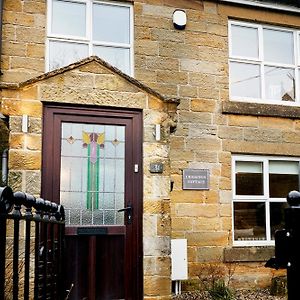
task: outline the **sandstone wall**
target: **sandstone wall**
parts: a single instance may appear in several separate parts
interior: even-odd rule
[[[149,106],[150,100],[139,94],[134,95],[131,102],[119,93],[121,87],[107,81],[106,100],[114,99],[113,106],[119,105],[113,94],[125,100],[121,106],[137,107],[144,110],[145,129],[144,158],[145,173],[144,206],[144,249],[145,299],[162,299],[170,293],[170,268],[168,252],[170,231],[172,238],[188,238],[189,276],[194,279],[211,262],[224,263],[224,250],[232,248],[231,153],[270,155],[274,154],[300,157],[299,122],[300,114],[286,115],[284,106],[276,115],[250,115],[246,108],[243,113],[224,108],[223,104],[229,102],[228,83],[228,18],[283,25],[300,27],[299,15],[280,12],[229,6],[207,1],[169,0],[134,0],[135,47],[135,77],[164,95],[182,99],[177,111],[178,121],[176,131],[160,143],[153,143],[153,124],[164,119],[159,102]],[[41,129],[41,104],[36,95],[40,92],[46,100],[82,103],[86,91],[59,94],[55,86],[63,84],[57,78],[39,90],[32,86],[25,87],[17,96],[15,90],[3,90],[2,98],[8,100],[1,106],[10,117],[11,138],[10,165],[10,182],[13,187],[39,195],[40,181]],[[44,72],[46,19],[46,1],[17,0],[4,2],[3,50],[2,63],[3,72],[2,83],[23,81]],[[246,259],[235,263],[235,282],[237,286],[268,285],[273,272],[263,267],[263,262],[254,262]],[[182,191],[182,170],[186,168],[205,168],[210,170],[210,189],[206,191]],[[184,31],[174,30],[172,22],[172,13],[177,8],[186,9],[188,24]],[[166,168],[162,176],[152,175],[148,172],[149,162],[153,159],[165,162]],[[30,115],[30,129],[26,136],[21,133],[21,115],[26,112]],[[169,196],[169,173],[173,182],[173,190]],[[100,94],[91,94],[91,99],[99,99]],[[70,78],[68,84],[72,90],[73,86]],[[93,104],[103,104],[102,100]]]

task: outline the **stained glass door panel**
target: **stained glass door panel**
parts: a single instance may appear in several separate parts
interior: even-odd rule
[[[61,122],[61,164],[60,187],[60,199],[65,208],[66,214],[66,225],[72,226],[83,225],[124,225],[124,214],[117,211],[124,207],[125,165],[125,126],[121,125],[105,125]]]

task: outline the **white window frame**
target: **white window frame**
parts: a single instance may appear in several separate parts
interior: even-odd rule
[[[232,96],[230,78],[229,81],[229,90],[230,100],[235,101],[253,102],[258,103],[273,104],[289,106],[300,106],[300,74],[299,76],[300,68],[300,44],[299,46],[300,38],[300,31],[286,27],[276,26],[231,20],[229,20],[228,25],[228,33],[229,61],[228,59],[229,72],[230,74],[230,63],[232,62],[253,64],[254,65],[259,65],[260,67],[261,81],[260,79],[261,87],[261,98],[255,98],[243,96]],[[278,100],[266,99],[265,94],[265,88],[264,67],[267,66],[293,69],[295,73],[295,101],[286,101]],[[294,50],[294,64],[289,64],[270,62],[264,60],[263,29],[269,29],[279,31],[290,32],[293,34]],[[232,53],[232,37],[231,26],[233,25],[242,26],[242,27],[258,29],[258,59],[234,55]]]
[[[232,158],[232,236],[233,246],[275,246],[275,241],[271,239],[270,212],[270,203],[286,203],[286,198],[270,198],[269,193],[269,161],[295,161],[299,163],[299,177],[300,175],[300,158],[279,156],[266,156],[244,155],[233,155]],[[247,240],[241,241],[235,240],[234,225],[234,203],[238,203],[237,202],[241,203],[242,202],[252,203],[256,202],[265,203],[265,214],[266,236],[266,240]],[[236,195],[236,161],[258,162],[263,164],[263,187],[264,195]]]
[[[45,65],[45,69],[47,73],[49,70],[49,47],[50,41],[54,41],[71,42],[77,44],[84,44],[88,45],[88,56],[93,56],[93,46],[108,46],[116,48],[120,48],[129,49],[130,53],[130,60],[129,64],[130,66],[129,75],[134,77],[134,44],[133,46],[134,38],[134,23],[133,5],[129,3],[119,2],[113,1],[91,0],[64,0],[65,2],[80,3],[86,4],[86,33],[85,37],[54,34],[51,33],[52,13],[52,4],[53,0],[47,0],[47,35],[46,44]],[[130,11],[130,16],[129,43],[100,42],[92,40],[92,32],[93,26],[92,22],[93,4],[95,3],[114,6],[124,7],[128,7]]]

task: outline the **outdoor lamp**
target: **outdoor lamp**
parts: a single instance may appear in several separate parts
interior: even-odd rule
[[[185,11],[180,9],[176,9],[173,13],[173,23],[175,28],[181,30],[183,30],[185,27],[187,22],[187,18],[186,13]]]

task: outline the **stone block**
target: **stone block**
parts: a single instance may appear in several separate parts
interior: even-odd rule
[[[230,248],[225,248],[224,251],[224,261],[227,262],[264,262],[268,260],[270,258],[275,255],[275,251],[274,247],[232,247]]]
[[[219,246],[219,247],[228,245],[228,232],[209,231],[210,232],[196,232],[186,233],[186,237],[188,241],[188,245],[203,246],[207,246],[211,247],[215,246]]]
[[[287,132],[283,132],[283,142],[292,143],[294,143],[299,144],[300,142],[300,136],[298,132],[294,132],[291,131]]]
[[[171,220],[169,212],[158,216],[157,229],[157,235],[162,237],[163,236],[169,237],[171,232]]]
[[[153,215],[145,214],[143,216],[143,236],[146,237],[153,237],[157,236],[157,215]]]
[[[16,30],[16,40],[22,42],[33,43],[42,44],[44,43],[45,35],[45,29],[37,28],[36,27],[33,31],[31,27],[25,27],[21,26],[23,27],[17,27]]]
[[[106,105],[109,103],[110,106],[116,107],[145,108],[146,108],[148,98],[146,94],[142,92],[135,93],[121,92],[112,91],[86,88],[74,87],[70,87],[63,89],[57,87],[57,85],[41,85],[40,88],[40,98],[45,101],[71,103],[81,104],[100,105]]]
[[[190,60],[197,61],[200,57],[198,46],[190,45],[187,48],[186,44],[179,44],[175,42],[169,42],[165,41],[163,42],[159,42],[159,56],[164,57],[173,58],[177,58],[181,60],[184,59]],[[191,70],[187,68],[189,67],[183,68],[182,69],[182,65],[185,66],[180,60],[180,71],[189,71]],[[190,67],[191,67],[187,62],[186,64]]]
[[[34,25],[34,16],[31,14],[24,13],[22,12],[6,11],[3,16],[3,22],[7,24],[12,24],[20,26],[24,26],[33,27]]]
[[[182,97],[194,98],[198,97],[199,93],[198,92],[198,87],[187,85],[179,85],[179,96]]]
[[[259,127],[264,128],[269,128],[287,130],[292,130],[294,121],[292,119],[282,118],[276,118],[264,117],[262,116],[258,118],[259,123]]]
[[[29,129],[29,133],[37,134],[41,134],[42,132],[42,122],[41,118],[38,118],[30,117]]]
[[[217,139],[208,138],[204,139],[193,138],[190,138],[186,139],[186,149],[189,150],[196,149],[199,151],[209,151],[207,150],[214,151],[220,151],[221,149],[221,141]]]
[[[36,85],[30,85],[25,87],[20,91],[19,96],[19,98],[25,100],[37,100],[38,98],[38,86]]]
[[[199,162],[212,163],[217,163],[218,161],[218,153],[216,152],[211,152],[208,150],[204,151],[195,151],[195,160]]]
[[[243,137],[244,129],[240,127],[226,126],[219,126],[218,135],[221,139],[241,140]]]
[[[280,143],[282,140],[282,133],[280,130],[272,129],[261,129],[249,128],[245,128],[244,131],[244,139],[247,141],[251,141],[255,142],[257,141],[272,142],[276,142]]]
[[[153,28],[151,31],[151,36],[152,40],[164,41],[168,41],[180,43],[184,43],[185,38],[182,32],[174,30],[162,29],[157,28]]]
[[[171,23],[169,18],[163,18],[155,16],[149,15],[135,15],[135,26],[139,26],[147,28],[160,28],[171,29],[173,28],[172,23]]]
[[[203,191],[189,190],[181,190],[179,191],[172,191],[171,195],[170,193],[172,203],[202,203],[204,198],[205,198],[205,194]]]
[[[172,149],[171,148],[170,153],[171,164],[173,164],[173,161],[182,161],[186,162],[191,161],[194,159],[194,155],[191,150],[186,150]],[[186,165],[186,163],[183,163],[183,165]]]
[[[221,225],[221,229],[224,231],[230,231],[228,232],[232,231],[232,218],[230,217],[222,217],[221,219],[220,217]]]
[[[191,110],[197,112],[215,112],[217,107],[217,104],[216,100],[200,99],[193,99],[191,102]]]
[[[144,293],[145,297],[150,296],[157,296],[170,295],[171,291],[171,281],[169,277],[153,276],[144,276]]]
[[[99,88],[100,82],[105,86],[105,83],[108,81],[104,79],[106,79],[110,78],[112,83],[115,76],[111,75],[98,75],[94,76],[93,74],[89,74],[85,72],[79,73],[81,72],[73,72],[63,77],[65,78],[64,79],[64,85],[67,86],[73,87],[74,86],[87,87],[91,88],[95,87]]]
[[[180,111],[179,114],[179,121],[183,123],[187,123],[206,124],[211,124],[212,122],[212,114],[210,113],[203,112],[199,113],[193,112],[184,111]]]
[[[10,150],[9,153],[9,169],[14,170],[40,170],[41,166],[41,152],[39,151],[28,151],[14,150]]]
[[[22,185],[22,180],[23,176],[21,171],[14,171],[10,170],[9,173],[8,180],[8,184],[12,189],[14,192],[17,191],[21,191],[23,190]]]
[[[159,46],[157,41],[143,40],[139,40],[141,41],[136,41],[135,46],[135,52],[136,54],[145,55],[151,55],[155,56],[158,55],[159,51]]]
[[[220,75],[222,70],[222,68],[221,64],[212,62],[207,62],[193,59],[185,58],[180,60],[180,70],[183,71],[199,73],[203,73],[216,75]]]
[[[218,215],[218,206],[213,204],[209,204],[191,203],[176,203],[175,205],[176,215],[179,217],[205,217],[210,218],[219,216]]]
[[[228,29],[226,25],[220,24],[216,24],[208,23],[207,26],[207,32],[210,34],[212,34],[220,36],[227,37],[228,35]]]
[[[144,249],[144,256],[166,256],[170,255],[170,238],[168,237],[144,237],[143,241]]]
[[[3,41],[2,46],[2,51],[3,55],[11,55],[13,54],[17,56],[25,56],[26,54],[26,43],[22,43],[6,40],[8,41]]]
[[[211,263],[214,262],[223,262],[223,247],[211,247],[207,246],[205,247],[201,247],[197,248],[197,262],[202,262],[200,263],[207,262]]]
[[[188,137],[191,138],[215,138],[217,135],[217,126],[213,125],[205,124],[196,124],[192,123],[188,125],[189,130],[188,133]]]
[[[233,126],[248,127],[252,127],[257,128],[259,125],[259,120],[257,116],[236,115],[235,115],[229,115],[228,118],[228,125]]]
[[[10,61],[11,61],[10,65],[11,69],[24,69],[33,70],[39,72],[43,72],[45,67],[45,65],[43,59],[32,58],[26,57],[11,57]]]
[[[17,101],[13,99],[6,99],[2,101],[2,112],[3,114],[19,116],[24,114],[35,117],[40,117],[42,113],[42,105],[40,102],[36,101],[29,101],[31,100],[25,101],[21,101],[19,100]]]
[[[10,116],[9,122],[9,126],[11,131],[16,133],[17,132],[21,132],[22,124],[22,117],[18,116]]]
[[[26,12],[33,14],[46,14],[46,4],[45,2],[31,1],[25,1],[23,5],[23,11]]]
[[[166,70],[162,71],[158,70],[157,74],[157,78],[158,82],[162,82],[166,84],[178,84],[176,85],[183,84],[187,84],[188,80],[188,74],[185,72],[180,72],[168,71]]]
[[[26,190],[26,192],[35,195],[40,195],[41,187],[41,174],[38,170],[38,172],[27,171],[25,174]]]
[[[42,147],[42,144],[41,135],[37,135],[29,134],[27,136],[26,134],[25,141],[26,149],[29,150],[38,150],[40,151]]]
[[[206,216],[204,217],[190,218],[193,219],[193,232],[206,231],[220,231],[221,229],[221,221],[219,217],[218,216],[208,217]]]
[[[157,257],[154,257],[150,256],[148,257],[144,257],[143,261],[144,271],[144,275],[147,276],[147,275],[150,276],[156,274],[157,274],[156,269],[156,263]]]
[[[13,133],[13,131],[10,135],[10,139],[9,144],[10,149],[20,149],[24,148],[25,135],[21,133]]]
[[[172,217],[171,221],[172,229],[172,230],[179,231],[191,231],[193,227],[193,218],[187,217]]]
[[[3,6],[4,10],[9,11],[18,12],[22,12],[22,7],[23,9],[22,2],[24,1],[18,0],[14,1],[6,1]]]

